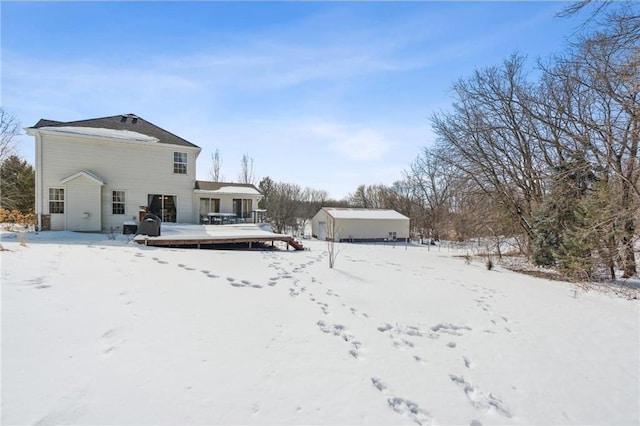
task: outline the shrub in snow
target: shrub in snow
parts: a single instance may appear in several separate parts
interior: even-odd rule
[[[487,258],[486,262],[486,266],[487,270],[492,270],[494,265],[491,258]]]

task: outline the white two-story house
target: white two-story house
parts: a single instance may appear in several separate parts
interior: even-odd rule
[[[124,222],[138,221],[145,208],[158,215],[163,222],[202,223],[208,212],[234,213],[241,218],[249,218],[262,194],[252,185],[196,181],[196,160],[201,151],[200,147],[133,114],[115,116],[68,122],[41,120],[25,131],[35,137],[36,205],[38,228],[42,230],[103,231],[122,229]]]

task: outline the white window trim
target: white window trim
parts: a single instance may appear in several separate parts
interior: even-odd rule
[[[57,187],[49,187],[48,190],[48,206],[49,214],[65,214],[66,209],[65,200],[65,188]],[[62,203],[62,212],[55,212],[55,213],[51,211],[51,203]],[[61,199],[52,199],[51,196],[51,190],[57,190],[62,191],[57,193],[58,195],[62,195]]]
[[[127,195],[125,190],[115,189],[114,188],[111,192],[111,215],[116,216],[121,216],[126,215],[126,205]],[[125,201],[119,202],[114,202],[114,192],[119,192],[123,193],[123,200]],[[123,213],[114,213],[114,206],[117,204],[122,204],[123,208]]]
[[[174,151],[173,154],[173,173],[176,174],[184,174],[184,175],[188,174],[188,154],[189,153],[185,152]],[[176,171],[177,167],[178,166],[184,166],[184,172]],[[177,155],[178,153],[181,158],[182,154],[184,157],[184,161],[177,161]],[[178,167],[178,170],[180,170],[180,167]]]

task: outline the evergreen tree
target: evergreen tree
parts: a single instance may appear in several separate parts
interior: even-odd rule
[[[580,228],[583,214],[580,210],[581,206],[580,202],[588,190],[594,185],[595,177],[584,157],[577,156],[573,159],[555,167],[552,175],[550,192],[534,217],[533,226],[534,233],[533,244],[533,262],[540,266],[555,266],[558,262],[558,256],[580,254],[572,250],[582,251],[573,245],[576,241],[564,243],[564,237],[571,234],[572,230]]]
[[[33,167],[24,160],[15,155],[11,155],[0,163],[0,207],[9,210],[18,210],[25,214],[33,212],[35,203],[35,173]]]

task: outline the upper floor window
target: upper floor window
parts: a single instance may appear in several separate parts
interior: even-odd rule
[[[49,188],[49,214],[64,214],[64,188]]]
[[[125,215],[125,191],[116,190],[118,191],[112,191],[112,214],[117,215]]]
[[[174,173],[177,174],[187,174],[187,153],[178,152],[174,152]]]

